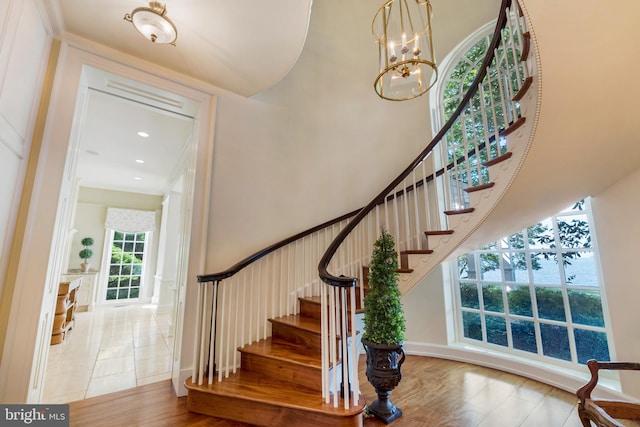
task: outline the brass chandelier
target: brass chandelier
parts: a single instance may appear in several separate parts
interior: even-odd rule
[[[154,43],[161,44],[171,44],[175,46],[177,35],[177,30],[174,24],[166,15],[166,6],[156,1],[151,1],[148,7],[140,7],[136,8],[130,13],[124,15],[125,20],[132,23],[137,30],[146,38]]]
[[[374,82],[375,91],[383,99],[398,101],[413,99],[426,93],[436,82],[438,73],[432,41],[431,20],[432,11],[430,0],[387,0],[378,10],[373,20],[372,31],[378,42],[379,56],[379,73]]]

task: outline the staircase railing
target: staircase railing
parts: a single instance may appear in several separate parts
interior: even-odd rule
[[[342,228],[320,260],[318,271],[323,284],[322,295],[328,303],[322,305],[323,367],[324,385],[335,384],[338,363],[344,365],[341,394],[349,394],[355,403],[359,394],[357,386],[357,355],[355,331],[348,329],[349,322],[341,321],[347,313],[354,313],[357,303],[355,290],[360,281],[360,305],[364,296],[362,271],[369,261],[369,256],[381,228],[385,228],[395,237],[397,250],[418,253],[428,253],[428,234],[452,234],[448,217],[472,212],[474,208],[470,206],[469,192],[492,187],[489,167],[508,158],[510,154],[506,136],[524,122],[518,102],[532,81],[526,61],[530,40],[526,22],[516,1],[503,0],[493,35],[485,57],[472,84],[447,122],[428,145],[403,172]],[[326,401],[330,401],[331,391],[327,388],[323,393]],[[338,337],[352,336],[350,345]],[[334,349],[335,342],[343,342],[342,348]],[[355,384],[348,383],[355,378]]]
[[[317,261],[328,245],[357,212],[357,210],[294,235],[257,252],[240,261],[228,269],[217,273],[198,276],[197,313],[198,324],[195,332],[192,380],[199,385],[221,381],[237,370],[239,361],[237,349],[270,336],[269,318],[291,315],[298,313],[297,297],[320,295],[320,280],[316,273]]]

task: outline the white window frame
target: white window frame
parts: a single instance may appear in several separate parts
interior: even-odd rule
[[[101,303],[108,305],[114,304],[133,303],[139,302],[144,294],[146,278],[146,273],[149,254],[149,247],[151,243],[152,235],[153,231],[139,232],[128,232],[112,229],[107,229],[108,238],[104,240],[108,242],[106,248],[109,249],[103,252],[107,255],[105,257],[104,268],[105,274],[100,299]],[[138,297],[134,298],[120,299],[107,299],[107,293],[110,288],[108,287],[110,272],[112,249],[114,241],[114,235],[119,232],[125,234],[145,234],[143,254],[143,262],[141,267],[140,282]]]

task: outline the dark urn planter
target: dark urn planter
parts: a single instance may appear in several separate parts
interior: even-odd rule
[[[389,399],[391,392],[399,383],[402,377],[401,370],[401,366],[405,359],[405,354],[401,345],[386,345],[373,343],[363,339],[362,342],[366,351],[367,359],[366,375],[368,380],[375,389],[378,399],[371,403],[367,408],[368,413],[372,415],[377,419],[387,424],[402,416],[402,410],[394,405]]]

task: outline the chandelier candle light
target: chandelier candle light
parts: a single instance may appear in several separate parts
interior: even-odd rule
[[[435,83],[437,79],[437,69],[432,40],[431,21],[432,10],[430,0],[388,0],[378,9],[372,24],[372,32],[378,42],[379,54],[379,73],[374,83],[375,92],[383,99],[398,101],[413,99],[426,93]]]
[[[177,30],[174,24],[166,15],[166,6],[156,1],[149,2],[149,7],[140,7],[136,8],[130,13],[124,15],[125,20],[132,23],[137,30],[146,38],[154,43],[161,44],[170,44],[175,46],[177,35]]]

